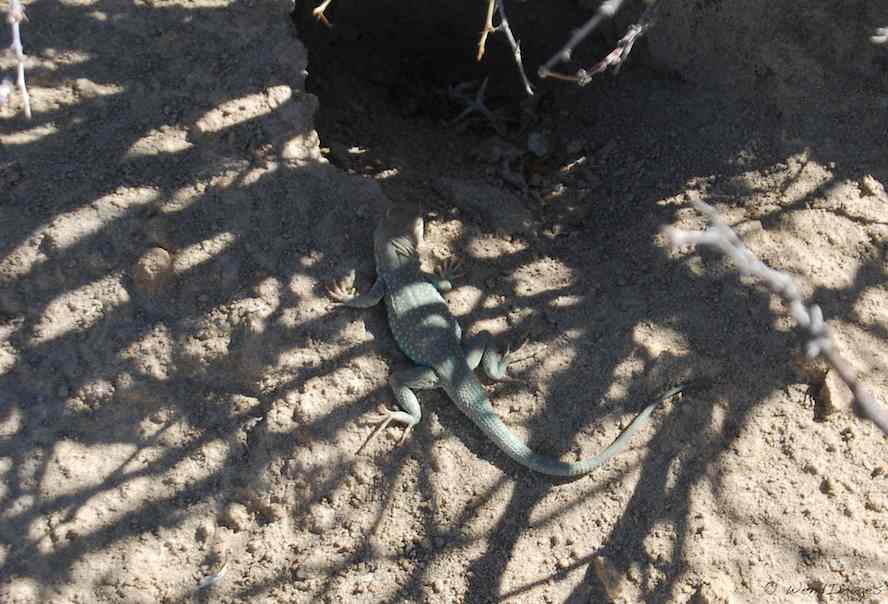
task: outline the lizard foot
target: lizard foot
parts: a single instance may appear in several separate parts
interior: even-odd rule
[[[385,413],[368,417],[367,420],[369,424],[377,424],[375,428],[359,448],[356,452],[356,455],[360,454],[367,445],[393,421],[398,421],[406,424],[401,436],[398,441],[396,446],[400,446],[406,439],[413,427],[414,423],[413,419],[403,412],[392,410],[385,408]],[[405,416],[410,419],[405,419]]]
[[[493,351],[489,352],[490,356],[485,355],[485,373],[492,379],[498,382],[515,383],[527,384],[525,380],[509,376],[507,370],[510,365],[525,360],[534,356],[534,354],[526,354],[520,358],[516,358],[525,348],[527,344],[527,338],[514,350],[507,348],[505,352],[500,355]]]
[[[434,269],[435,273],[444,280],[451,281],[460,278],[466,274],[462,271],[463,265],[463,261],[453,256],[449,256],[441,261]]]
[[[326,288],[328,295],[335,301],[341,303],[345,303],[357,297],[357,292],[354,286],[355,274],[353,270],[343,279],[332,286]]]
[[[501,356],[506,366],[523,361],[536,356],[536,353],[531,353],[518,357],[519,353],[525,349],[529,341],[526,337],[519,346],[515,350],[511,350],[511,348],[507,348],[505,353]]]

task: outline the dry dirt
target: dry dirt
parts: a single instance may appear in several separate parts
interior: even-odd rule
[[[0,123],[0,601],[9,603],[264,602],[881,602],[888,598],[888,442],[874,426],[842,409],[841,393],[819,367],[794,362],[800,343],[781,303],[712,252],[670,249],[662,227],[701,228],[689,199],[714,202],[762,261],[797,275],[805,294],[822,307],[840,345],[881,401],[888,401],[888,161],[888,50],[869,44],[871,30],[888,23],[888,8],[864,1],[774,3],[676,0],[664,6],[660,22],[619,77],[603,76],[584,89],[544,82],[534,103],[523,102],[502,39],[493,38],[484,64],[471,63],[484,2],[461,3],[453,12],[411,2],[334,0],[329,31],[282,2],[65,0],[29,3],[24,33],[35,116],[26,122],[16,101]],[[498,412],[534,448],[569,460],[602,449],[662,385],[700,379],[685,397],[662,406],[628,451],[586,478],[559,482],[527,472],[495,449],[440,392],[421,393],[425,419],[401,448],[396,427],[355,455],[371,428],[364,419],[392,402],[386,377],[408,365],[390,337],[382,307],[361,312],[332,305],[324,288],[355,269],[359,289],[372,284],[372,225],[388,203],[422,205],[428,216],[429,264],[456,255],[466,271],[447,301],[468,332],[491,329],[505,346],[527,339],[531,356],[511,368],[519,382],[487,385]],[[513,27],[524,42],[531,71],[586,14],[572,3],[512,3]],[[450,124],[463,108],[447,87],[490,74],[488,105],[502,116],[502,137],[478,115]],[[576,53],[590,64],[639,11],[634,8]]]

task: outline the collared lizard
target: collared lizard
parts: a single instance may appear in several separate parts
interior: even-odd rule
[[[423,235],[423,219],[415,214],[391,209],[377,227],[374,234],[374,252],[378,279],[367,294],[356,295],[353,288],[334,287],[329,293],[336,301],[350,307],[369,308],[385,300],[390,328],[400,349],[415,363],[416,367],[392,374],[389,382],[401,410],[390,410],[375,419],[379,425],[370,438],[393,421],[406,424],[401,442],[421,418],[421,409],[414,390],[442,388],[448,396],[481,430],[500,449],[514,461],[535,471],[552,476],[573,477],[590,472],[623,450],[660,401],[668,399],[685,389],[685,385],[668,389],[636,416],[622,434],[598,455],[573,462],[565,462],[534,452],[508,428],[496,413],[474,371],[480,363],[489,377],[495,380],[507,379],[506,370],[514,353],[499,354],[489,343],[489,333],[483,332],[471,340],[463,351],[462,330],[440,293],[451,288],[447,278],[438,279],[421,271],[418,251]]]

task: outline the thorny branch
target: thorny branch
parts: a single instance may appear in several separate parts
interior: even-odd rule
[[[332,0],[323,0],[312,12],[313,16],[319,21],[328,27],[332,27],[332,25],[326,17],[325,12],[329,5],[331,4]]]
[[[505,0],[488,0],[488,4],[484,26],[481,33],[478,46],[477,58],[478,62],[483,58],[487,38],[489,34],[501,31],[505,36],[512,50],[513,57],[519,71],[525,91],[528,96],[533,96],[534,92],[525,71],[520,46],[513,34],[508,21],[505,5]],[[499,18],[499,25],[493,26],[493,19],[494,9],[497,13]]]
[[[538,69],[538,74],[541,78],[552,77],[563,79],[563,74],[552,73],[552,69],[557,63],[569,61],[576,46],[582,41],[603,21],[614,16],[620,9],[624,0],[605,0],[600,6],[597,12],[581,27],[572,34],[567,43],[542,66]]]
[[[622,6],[625,0],[605,0],[593,16],[580,28],[573,33],[564,47],[552,56],[538,71],[539,77],[557,79],[576,82],[581,86],[587,85],[593,76],[612,67],[616,74],[629,55],[636,41],[654,25],[659,0],[643,0],[647,7],[637,23],[630,26],[626,33],[613,50],[601,60],[587,69],[579,68],[575,74],[557,72],[552,70],[558,63],[569,61],[576,46],[581,42],[603,21],[614,16]],[[486,52],[486,42],[491,33],[502,32],[508,41],[527,96],[534,96],[534,90],[525,71],[520,44],[514,35],[509,24],[505,4],[506,0],[488,0],[483,27],[480,34],[476,56],[479,62]],[[333,0],[321,0],[312,12],[315,18],[328,27],[332,26],[324,13]],[[494,26],[494,13],[500,22]]]
[[[505,6],[505,0],[497,0],[500,22],[498,29],[502,31],[506,37],[512,49],[514,59],[518,68],[526,93],[531,97],[534,93],[533,89],[529,81],[524,69],[522,56],[519,44],[512,32],[507,18]]]
[[[805,306],[799,289],[789,274],[772,269],[756,258],[735,233],[723,220],[716,209],[706,203],[694,201],[693,206],[706,217],[711,225],[704,231],[690,231],[668,228],[667,234],[673,246],[679,247],[685,245],[705,245],[716,249],[733,260],[741,274],[754,276],[763,281],[770,291],[782,297],[789,307],[790,314],[804,332],[806,339],[805,351],[807,356],[812,359],[822,354],[854,395],[854,410],[857,415],[868,419],[875,423],[884,433],[888,434],[888,412],[858,380],[853,368],[840,354],[825,322],[820,307],[816,305]]]
[[[488,0],[488,4],[486,12],[484,25],[480,35],[476,60],[480,62],[484,56],[487,38],[489,34],[496,31],[492,23],[496,0]]]
[[[627,32],[614,49],[603,59],[587,69],[579,68],[575,74],[570,74],[552,71],[557,63],[569,61],[576,46],[581,42],[603,21],[614,16],[619,10],[624,0],[607,0],[600,5],[597,12],[579,29],[575,31],[563,48],[556,53],[539,69],[538,74],[541,78],[551,78],[576,82],[581,86],[587,85],[593,76],[610,68],[616,73],[629,55],[636,41],[655,24],[658,0],[645,0],[647,7],[637,23],[630,26]]]
[[[12,43],[10,49],[15,57],[17,65],[17,84],[23,100],[25,116],[31,118],[30,98],[27,89],[25,79],[25,57],[21,40],[20,23],[27,18],[20,0],[9,0],[9,6],[7,20],[11,27],[12,35]],[[13,90],[13,85],[10,79],[6,78],[0,84],[0,105],[4,105],[8,102]]]
[[[448,125],[453,125],[461,121],[473,113],[478,113],[487,119],[494,128],[501,136],[505,134],[505,129],[499,117],[487,107],[484,98],[489,78],[485,78],[481,83],[473,98],[468,92],[474,84],[474,82],[465,82],[450,87],[448,92],[450,97],[465,104],[465,109],[457,116],[448,123]]]
[[[653,3],[647,7],[637,23],[630,26],[622,39],[618,42],[616,47],[603,59],[586,70],[581,69],[576,73],[578,85],[584,86],[590,82],[592,76],[605,71],[609,68],[613,68],[614,73],[617,74],[628,57],[636,41],[650,29],[656,23],[656,12],[659,4]]]

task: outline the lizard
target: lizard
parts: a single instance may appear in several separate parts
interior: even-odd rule
[[[377,275],[375,283],[367,293],[357,294],[353,286],[337,285],[327,290],[336,303],[353,308],[371,308],[384,299],[390,329],[399,348],[416,366],[393,374],[388,381],[399,408],[369,419],[378,425],[361,447],[392,422],[405,424],[399,445],[421,419],[422,412],[415,390],[441,388],[456,405],[500,450],[517,463],[539,473],[560,477],[576,477],[590,472],[621,452],[650,416],[659,402],[669,399],[686,389],[686,384],[667,389],[643,409],[617,438],[599,454],[573,462],[566,462],[534,452],[507,426],[497,414],[474,370],[480,365],[492,380],[508,380],[507,369],[516,351],[500,354],[491,344],[491,335],[485,331],[468,340],[464,351],[461,326],[450,311],[442,294],[452,287],[445,270],[440,277],[421,271],[419,249],[423,242],[423,218],[417,213],[400,209],[389,209],[374,231],[374,252]]]

